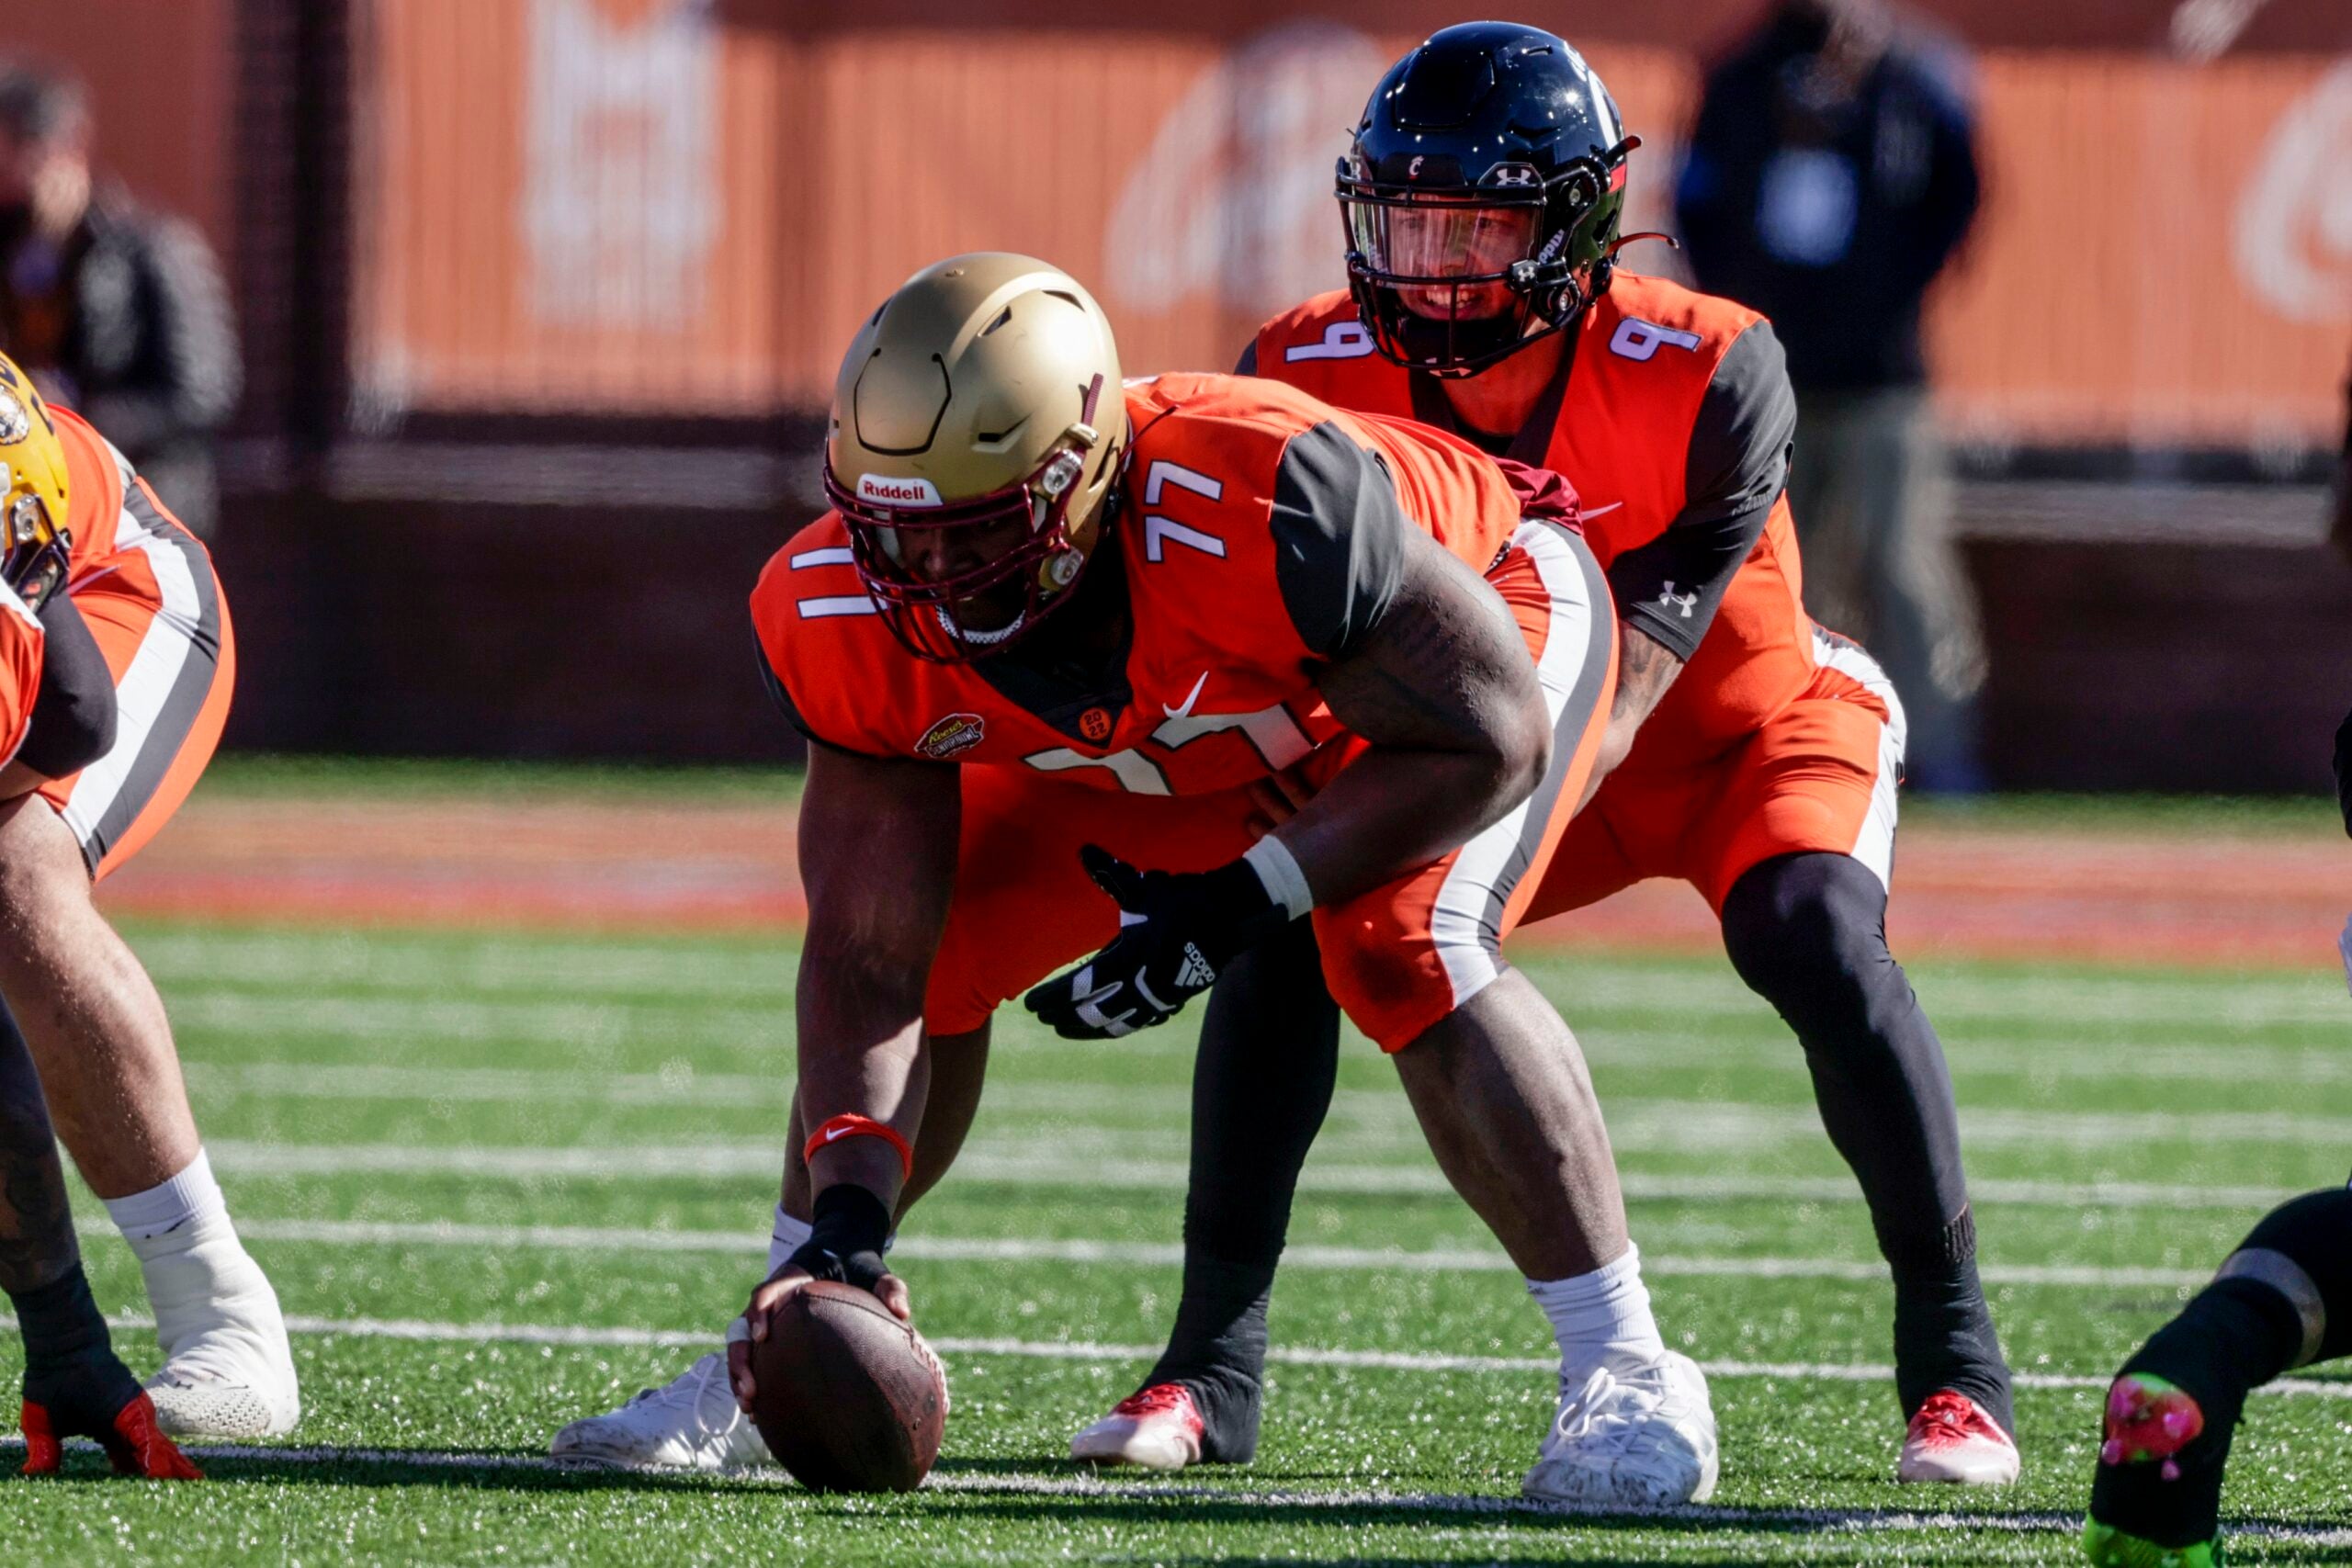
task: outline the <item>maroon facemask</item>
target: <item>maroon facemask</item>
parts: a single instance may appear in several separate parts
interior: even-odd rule
[[[845,521],[859,577],[892,633],[911,654],[935,662],[960,663],[999,653],[1022,638],[1079,583],[1090,555],[1072,541],[1070,511],[1084,471],[1084,452],[1068,446],[1057,448],[1022,481],[979,497],[933,503],[930,485],[859,478],[854,486],[844,484],[828,458],[823,474],[824,495]],[[1099,375],[1088,389],[1080,419],[1091,425],[1103,386]],[[951,562],[945,570],[919,570],[917,563],[936,557]]]

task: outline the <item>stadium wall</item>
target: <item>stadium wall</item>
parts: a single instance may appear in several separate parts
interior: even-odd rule
[[[741,600],[760,562],[808,513],[814,405],[854,321],[905,271],[956,247],[1024,245],[1069,262],[1113,304],[1135,368],[1224,363],[1268,306],[1337,281],[1328,146],[1381,63],[1452,6],[1370,0],[1346,9],[1227,3],[1087,12],[1041,0],[873,0],[854,9],[778,0],[89,0],[10,18],[0,41],[73,62],[97,89],[104,157],[139,189],[204,221],[232,261],[245,320],[250,386],[220,551],[246,652],[232,743],[288,749],[544,756],[766,758],[786,744],[749,671]],[[2317,788],[2325,733],[2352,687],[2352,578],[2322,548],[2312,488],[2020,483],[2035,475],[2312,477],[2342,428],[2341,378],[2352,348],[2352,264],[2326,220],[2327,178],[2352,161],[2352,65],[2333,0],[2273,0],[2210,59],[2165,32],[2170,6],[1938,0],[1923,9],[1977,44],[1992,191],[1984,230],[1932,313],[1947,421],[1972,457],[1962,518],[1996,652],[1986,741],[2001,784],[2094,788]],[[1754,13],[1747,0],[1536,6],[1528,16],[1582,38],[1645,134],[1635,225],[1662,226],[1667,182],[1702,58]]]

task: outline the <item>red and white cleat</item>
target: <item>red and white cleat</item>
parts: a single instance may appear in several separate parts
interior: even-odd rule
[[[2019,1475],[2019,1456],[2014,1441],[1971,1398],[1948,1389],[1931,1395],[1912,1417],[1898,1462],[1897,1480],[1902,1483],[1933,1482],[1976,1485],[2001,1485],[2014,1483]]]
[[[1101,1464],[1124,1463],[1159,1471],[1179,1471],[1199,1461],[1204,1427],[1191,1392],[1180,1383],[1164,1383],[1148,1386],[1119,1403],[1110,1414],[1075,1436],[1069,1448],[1073,1460]]]
[[[155,1480],[198,1480],[203,1474],[158,1427],[155,1411],[149,1396],[142,1391],[117,1413],[107,1430],[96,1434],[117,1474]],[[48,1406],[27,1401],[21,1407],[21,1427],[28,1456],[20,1472],[28,1476],[55,1475],[62,1472],[62,1437],[77,1434],[59,1431]]]

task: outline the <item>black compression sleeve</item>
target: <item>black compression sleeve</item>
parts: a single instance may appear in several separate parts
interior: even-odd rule
[[[1277,585],[1302,642],[1318,656],[1343,658],[1386,611],[1401,581],[1404,536],[1413,525],[1406,518],[1391,479],[1377,457],[1328,422],[1292,437],[1280,463],[1269,521],[1274,545]]]
[[[104,757],[113,748],[119,718],[114,675],[71,595],[60,590],[50,596],[38,615],[44,630],[42,668],[28,733],[16,759],[44,778],[63,778],[77,773]]]
[[[1687,447],[1684,507],[1662,535],[1618,558],[1609,570],[1612,590],[1624,618],[1687,661],[1695,651],[1733,578],[1753,549],[1785,484],[1796,412],[1782,352],[1769,322],[1758,320],[1734,342],[1716,367],[1693,423]]]

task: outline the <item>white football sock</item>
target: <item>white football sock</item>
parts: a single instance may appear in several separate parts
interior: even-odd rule
[[[1602,1268],[1582,1275],[1552,1280],[1528,1280],[1528,1289],[1551,1323],[1561,1353],[1563,1381],[1579,1380],[1598,1364],[1647,1363],[1662,1355],[1667,1348],[1653,1317],[1649,1294],[1640,1277],[1638,1247],[1629,1244],[1626,1254]]]
[[[156,1248],[146,1246],[209,1216],[226,1214],[225,1201],[209,1167],[207,1154],[201,1149],[179,1173],[153,1188],[121,1198],[104,1200],[105,1207],[132,1248],[143,1260]]]
[[[768,1255],[768,1268],[771,1274],[783,1266],[810,1238],[812,1223],[790,1217],[780,1201],[775,1208]]]

